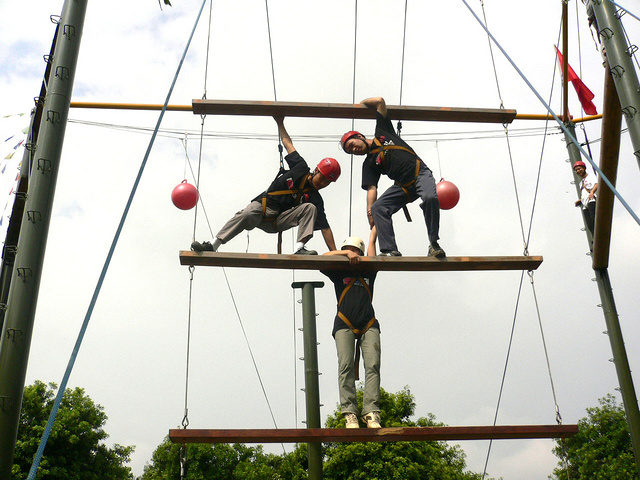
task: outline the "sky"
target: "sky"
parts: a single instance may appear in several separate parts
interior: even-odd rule
[[[150,155],[68,385],[81,388],[107,412],[108,444],[136,445],[130,466],[138,476],[170,429],[180,426],[184,414],[187,334],[190,323],[188,418],[192,428],[274,428],[271,411],[279,428],[304,428],[304,407],[300,292],[291,290],[292,281],[325,281],[316,298],[322,422],[338,405],[336,354],[331,332],[336,300],[329,281],[318,272],[198,267],[194,273],[191,309],[189,272],[177,255],[194,240],[210,240],[223,223],[269,185],[279,166],[275,123],[271,118],[210,116],[204,119],[187,112],[167,112]],[[509,142],[502,125],[403,121],[402,134],[439,178],[455,182],[461,193],[459,205],[441,215],[440,244],[450,256],[522,256],[527,238],[529,253],[545,259],[534,275],[524,275],[519,303],[520,272],[380,272],[373,300],[382,330],[382,388],[395,393],[407,385],[416,400],[416,418],[430,413],[447,425],[492,425],[505,372],[496,424],[554,424],[557,404],[564,423],[575,423],[608,392],[619,398],[614,365],[584,232],[564,139],[557,126],[540,121],[515,120],[509,127]],[[404,1],[372,0],[356,4],[337,0],[268,2],[269,29],[264,1],[224,0],[206,8],[169,103],[187,106],[195,98],[308,102],[349,103],[380,95],[390,104],[471,108],[514,108],[520,113],[545,114],[545,107],[495,46],[490,50],[486,34],[462,2],[408,2],[403,64]],[[60,382],[155,125],[159,112],[71,109],[66,132],[42,276],[26,381]],[[161,10],[157,2],[89,2],[71,101],[164,103],[201,2],[177,0]],[[0,124],[4,157],[28,123],[29,113],[38,94],[54,31],[49,16],[61,14],[63,1],[0,2],[0,51]],[[561,0],[540,0],[534,7],[506,0],[483,1],[488,28],[539,94],[560,112],[560,85],[554,50],[559,35]],[[299,153],[311,164],[331,155],[342,164],[342,178],[323,191],[328,218],[338,244],[350,234],[368,237],[364,191],[360,189],[360,158],[351,158],[337,147],[341,134],[353,128],[349,120],[287,118],[285,124]],[[609,272],[634,381],[640,368],[639,226],[619,202],[615,202]],[[545,479],[557,464],[552,440],[493,441],[487,467],[488,475],[507,479]],[[594,102],[601,113],[604,69],[581,2],[570,1],[570,64],[596,96]],[[634,212],[640,211],[640,173],[627,133],[623,133],[617,187]],[[428,243],[416,202],[409,207],[414,222],[394,217],[399,249],[405,256],[426,255]],[[198,172],[202,204],[196,212],[177,210],[170,201],[171,190],[185,178],[195,184],[191,171]],[[257,230],[234,238],[221,251],[276,252],[276,237]],[[470,471],[483,472],[489,441],[461,441]],[[578,126],[578,141],[588,137],[595,160],[599,159],[600,120]],[[632,43],[640,43],[640,26],[629,14],[622,19]],[[575,92],[569,89],[570,113],[582,117]],[[372,120],[357,120],[353,127],[372,135]],[[321,235],[315,235],[307,246],[326,252]],[[1,192],[0,205],[11,199],[10,182]],[[293,236],[285,233],[283,251],[292,252]],[[264,450],[282,454],[281,445],[266,445]],[[480,1],[470,5],[483,18]],[[270,403],[268,407],[252,356]]]

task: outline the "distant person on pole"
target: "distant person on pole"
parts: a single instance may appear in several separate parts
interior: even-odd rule
[[[240,211],[224,225],[214,238],[213,243],[193,241],[191,248],[195,251],[217,251],[220,245],[226,243],[244,230],[251,230],[257,227],[268,233],[277,233],[298,226],[297,241],[292,254],[301,255],[317,255],[316,251],[306,249],[305,244],[312,238],[314,230],[320,230],[329,250],[336,250],[335,241],[324,210],[324,202],[319,191],[338,179],[341,172],[340,166],[334,158],[324,158],[311,173],[309,166],[296,150],[284,126],[284,117],[274,117],[278,126],[283,145],[287,152],[285,159],[290,169],[279,173],[266,191],[255,197],[247,207]]]
[[[355,383],[359,378],[359,360],[361,351],[364,365],[365,377],[362,418],[368,428],[380,428],[380,360],[381,356],[380,339],[380,327],[372,303],[373,290],[376,272],[362,272],[357,269],[365,248],[363,240],[357,237],[349,237],[343,243],[341,249],[325,253],[324,255],[342,255],[348,258],[354,270],[344,271],[321,271],[333,281],[338,305],[332,333],[335,340],[338,359],[338,375],[340,402],[340,408],[346,423],[346,428],[359,428],[358,417],[359,413]],[[368,256],[375,256],[375,226],[371,233],[368,250]]]
[[[587,173],[585,163],[581,161],[575,161],[573,168],[574,172],[582,179],[579,184],[581,199],[575,202],[575,206],[582,206],[582,210],[586,225],[593,237],[594,232],[596,201],[596,192],[598,187],[597,176]]]
[[[376,226],[379,238],[380,256],[401,256],[397,246],[391,216],[409,203],[420,198],[430,244],[427,255],[442,258],[446,256],[444,250],[438,245],[440,213],[435,181],[431,171],[410,146],[397,135],[388,116],[385,100],[381,97],[373,97],[360,101],[362,105],[376,110],[376,120],[375,137],[367,138],[358,131],[349,131],[342,136],[341,143],[343,150],[347,153],[357,155],[366,155],[362,171],[362,188],[367,191],[367,216],[371,227]],[[377,187],[379,179],[383,173],[396,182],[378,198]]]

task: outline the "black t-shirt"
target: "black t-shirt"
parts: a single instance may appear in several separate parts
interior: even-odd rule
[[[362,188],[366,190],[371,186],[377,186],[381,174],[385,174],[391,179],[401,184],[407,183],[413,180],[416,174],[416,161],[418,157],[407,143],[402,140],[395,132],[394,128],[391,121],[388,117],[383,117],[380,113],[376,112],[376,120],[375,137],[380,141],[382,145],[395,145],[402,146],[411,150],[411,152],[397,149],[391,149],[384,152],[384,162],[382,162],[378,153],[371,153],[367,155],[363,163],[362,172]],[[376,148],[374,143],[372,148]]]
[[[364,328],[375,314],[372,302],[374,283],[377,273],[375,272],[365,274],[356,272],[332,271],[320,271],[329,278],[334,284],[337,300],[339,300],[343,292],[348,285],[352,277],[356,277],[356,281],[347,292],[342,302],[339,307],[339,310],[351,323],[358,330]],[[332,335],[334,336],[337,331],[343,329],[349,329],[348,325],[336,314]],[[371,294],[371,298],[365,286],[360,282],[363,280],[368,284]],[[372,327],[380,328],[377,318]]]
[[[303,194],[300,202],[296,203],[297,194],[271,195],[267,195],[267,205],[268,207],[281,213],[294,207],[300,203],[312,203],[316,208],[317,212],[316,221],[314,225],[314,230],[327,229],[329,225],[324,208],[324,202],[322,197],[318,191],[312,186],[310,177],[306,182],[303,188],[305,189],[309,188],[311,190]],[[269,192],[292,190],[299,189],[303,181],[310,170],[305,160],[302,158],[296,150],[284,157],[290,169],[284,172],[275,179],[266,191],[255,197],[252,201],[262,201],[262,198]]]

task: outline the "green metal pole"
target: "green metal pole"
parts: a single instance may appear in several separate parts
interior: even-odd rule
[[[24,215],[21,226],[16,255],[0,342],[0,479],[9,479],[10,475],[17,433],[38,293],[57,177],[71,97],[78,55],[88,0],[65,0],[57,33],[48,85],[48,90],[44,99],[43,115],[35,148]]]
[[[626,40],[619,17],[616,13],[616,7],[608,0],[590,0],[587,5],[588,15],[591,11],[595,15],[599,38],[604,47],[614,81],[637,161],[640,167],[640,88],[636,71],[632,59],[633,50],[629,46]]]
[[[317,344],[315,300],[314,289],[324,287],[324,282],[294,282],[291,288],[302,288],[304,358],[305,372],[306,422],[308,428],[321,428],[318,372]],[[309,480],[322,480],[322,446],[320,442],[308,443],[309,463]]]
[[[626,413],[636,464],[640,471],[640,413],[625,346],[607,270],[608,269],[594,269],[607,329],[606,333],[609,338],[622,398]],[[580,154],[578,149],[572,142],[569,136],[565,134],[572,172],[574,163],[580,159]],[[579,176],[573,172],[578,199],[580,197]],[[564,124],[575,139],[575,128],[572,123]],[[593,240],[585,221],[585,230],[590,247]]]

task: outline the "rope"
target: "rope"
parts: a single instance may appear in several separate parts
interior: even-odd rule
[[[506,58],[530,89],[536,96],[566,135],[575,145],[592,167],[602,181],[604,181],[635,221],[640,225],[640,218],[633,210],[611,182],[593,160],[581,146],[578,142],[575,137],[567,128],[549,105],[545,101],[519,68],[489,31],[468,4],[466,0],[461,0],[475,18],[480,25],[488,34],[496,45],[501,51]]]
[[[408,4],[408,0],[405,0],[404,18],[403,29],[402,57],[401,64],[401,73],[400,86],[399,101],[399,105],[402,105],[403,82],[404,74],[405,49],[406,37],[407,10]],[[399,119],[398,121],[397,126],[398,135],[401,136],[402,123]]]
[[[357,48],[357,35],[358,13],[358,2],[355,0],[354,5],[354,40],[353,63],[352,92],[352,104],[356,103],[355,97],[356,87],[356,70]],[[353,181],[354,155],[350,153],[350,170],[349,193],[349,206],[348,229],[348,235],[352,236],[352,216],[353,194]],[[355,130],[355,119],[351,119],[351,131]]]
[[[191,317],[192,307],[192,303],[193,281],[195,268],[192,264],[189,268],[190,279],[189,284],[188,317],[187,334],[186,356],[185,377],[184,415],[181,423],[183,428],[185,429],[189,426],[188,413],[188,396],[189,376],[190,354]],[[182,444],[179,452],[180,468],[180,479],[183,480],[187,474],[187,444]]]
[[[518,192],[513,160],[509,138],[508,126],[504,124],[504,130],[509,156],[521,230],[523,239],[524,249],[524,256],[528,255],[528,246],[531,234],[533,219],[539,188],[542,163],[546,139],[546,134],[543,138],[543,144],[541,150],[533,202],[529,224],[528,234],[525,236],[523,221]],[[560,424],[562,420],[559,410],[551,370],[537,298],[533,277],[533,273],[531,270],[528,274],[530,278],[543,345],[556,413],[556,421]],[[494,419],[493,425],[496,425],[502,395],[508,366],[515,327],[515,323],[517,316],[517,310],[521,295],[524,276],[524,272],[522,273],[520,281],[509,343]],[[504,108],[495,62],[491,46],[490,38],[488,37],[492,63],[498,93],[500,102],[500,108]],[[490,440],[484,467],[482,479],[485,479],[493,441],[494,440]],[[481,2],[483,15],[486,24],[487,22],[483,2]],[[555,73],[556,63],[554,59],[554,74],[552,78],[555,78]],[[549,123],[547,119],[545,123],[545,133]],[[550,97],[551,99],[553,92],[553,80],[552,83]]]
[[[270,57],[271,64],[272,80],[274,97],[274,101],[277,101],[277,96],[275,76],[275,72],[273,56],[273,52],[270,25],[268,3],[268,0],[265,0],[266,17],[267,25],[268,36]],[[280,160],[280,171],[284,171],[284,164],[283,149],[281,137],[278,130],[278,140],[279,138],[278,148]]]
[[[512,325],[504,367],[499,392],[497,404],[493,422],[494,427],[496,424],[500,405],[509,361],[511,349],[513,342],[518,309],[521,295],[524,275],[524,271],[522,271],[514,312]],[[483,480],[485,477],[493,441],[491,438],[489,445],[482,478]]]
[[[157,133],[179,75],[182,66],[192,40],[203,9],[207,0],[204,0],[198,14],[194,25],[178,66],[159,117],[153,134],[142,162],[131,192],[127,202],[96,286],[71,355],[57,394],[46,426],[28,476],[28,480],[34,480],[56,417],[72,370],[74,365],[94,308],[116,247],[118,241],[146,165]]]
[[[274,416],[273,411],[266,392],[259,370],[244,327],[228,278],[226,272],[225,268],[222,268],[223,273],[232,301],[245,341],[249,350],[250,356],[256,373],[271,416],[273,422],[276,429],[278,428],[277,423]],[[283,448],[284,451],[284,445]]]

